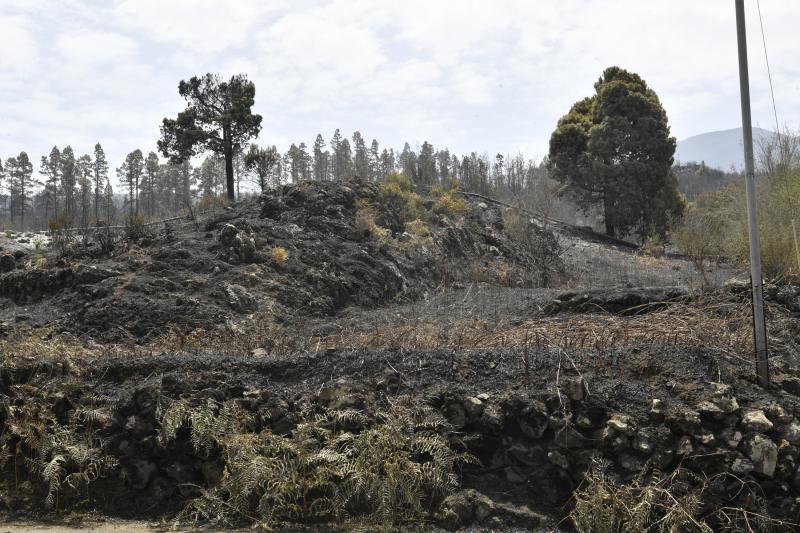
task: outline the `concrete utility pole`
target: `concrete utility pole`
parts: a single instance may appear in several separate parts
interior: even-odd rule
[[[735,0],[737,27],[740,84],[745,166],[745,171],[749,236],[749,246],[751,270],[752,302],[755,348],[756,370],[759,386],[769,387],[769,369],[763,294],[763,286],[760,250],[760,241],[755,190],[755,180],[749,81],[744,0]]]
[[[800,274],[800,243],[798,240],[798,232],[796,224],[796,220],[792,217],[792,225],[794,242],[797,260],[798,267],[798,271]]]

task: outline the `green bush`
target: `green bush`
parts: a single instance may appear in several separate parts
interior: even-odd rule
[[[378,198],[382,212],[383,211],[395,219],[400,223],[405,223],[421,217],[424,211],[424,201],[420,195],[412,191],[412,183],[411,178],[403,174],[390,174],[386,180],[379,185]]]

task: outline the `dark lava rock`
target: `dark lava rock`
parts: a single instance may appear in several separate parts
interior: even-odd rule
[[[669,303],[679,302],[688,299],[688,290],[684,287],[642,287],[635,288],[594,289],[581,291],[573,291],[562,293],[552,302],[545,307],[544,313],[550,315],[562,312],[603,312],[623,314],[641,314],[660,309]]]

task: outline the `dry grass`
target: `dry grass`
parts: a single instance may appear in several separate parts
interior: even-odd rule
[[[336,333],[324,335],[299,334],[296,327],[280,325],[266,316],[255,317],[245,328],[248,336],[234,330],[202,331],[186,334],[171,333],[162,337],[152,346],[158,350],[178,349],[184,351],[223,350],[227,353],[256,353],[262,355],[288,355],[330,348],[400,348],[409,350],[499,348],[518,347],[543,349],[552,348],[567,348],[605,350],[647,345],[668,345],[709,348],[736,359],[749,359],[752,348],[752,327],[749,304],[742,302],[723,302],[711,299],[690,304],[669,304],[665,308],[644,314],[629,316],[606,314],[563,314],[518,321],[479,319],[467,317],[449,319],[433,318],[429,319],[388,317],[370,322],[341,320]],[[800,353],[792,318],[779,308],[770,307],[769,338],[774,353]]]
[[[282,266],[287,262],[289,258],[289,254],[287,250],[282,247],[278,246],[272,248],[270,254],[272,259],[277,265]]]
[[[410,350],[504,348],[568,348],[601,351],[647,345],[695,347],[711,349],[729,357],[749,361],[752,348],[752,326],[749,304],[708,297],[690,304],[674,303],[644,314],[625,316],[602,313],[594,314],[563,314],[533,317],[525,320],[479,319],[467,313],[460,315],[450,312],[419,313],[406,318],[392,314],[370,313],[368,318],[338,319],[335,332],[321,335],[276,322],[268,313],[258,314],[241,323],[228,325],[211,331],[201,330],[186,333],[172,329],[147,345],[137,345],[133,342],[101,346],[42,329],[28,336],[0,341],[0,352],[4,364],[13,364],[16,358],[54,358],[67,361],[125,353],[149,354],[161,352],[251,354],[262,356],[286,356],[334,348],[398,348]],[[797,321],[780,307],[768,306],[769,344],[774,355],[800,354],[800,346]]]

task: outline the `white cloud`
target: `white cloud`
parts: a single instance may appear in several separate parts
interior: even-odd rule
[[[574,101],[591,93],[593,84],[607,65],[616,64],[639,72],[660,95],[678,137],[739,125],[738,86],[733,5],[722,1],[675,0],[670,2],[562,0],[558,2],[532,2],[528,0],[405,0],[235,0],[116,0],[110,3],[50,0],[0,0],[0,112],[4,127],[0,139],[0,158],[25,148],[35,161],[54,144],[71,144],[82,153],[100,139],[115,165],[133,148],[154,148],[161,117],[175,115],[185,104],[175,91],[179,80],[210,71],[226,76],[245,71],[257,85],[256,110],[265,117],[260,141],[284,148],[291,142],[311,144],[318,131],[328,140],[336,126],[347,136],[355,129],[389,147],[428,140],[438,147],[449,145],[454,152],[514,152],[522,147],[539,157],[545,154],[549,135],[557,120]],[[800,4],[789,0],[773,0],[762,5],[781,123],[800,124],[800,71],[795,66],[794,22],[800,17]],[[773,124],[755,5],[748,4],[754,122]]]
[[[123,62],[130,61],[131,56],[136,53],[138,46],[132,38],[117,33],[99,30],[91,30],[83,29],[60,34],[56,40],[56,46],[64,56],[66,60],[76,63],[80,68],[92,68],[95,64],[113,62]]]
[[[17,15],[4,15],[0,11],[0,50],[0,71],[15,74],[23,74],[34,70],[38,54],[38,47],[33,29],[33,23],[27,16]]]

